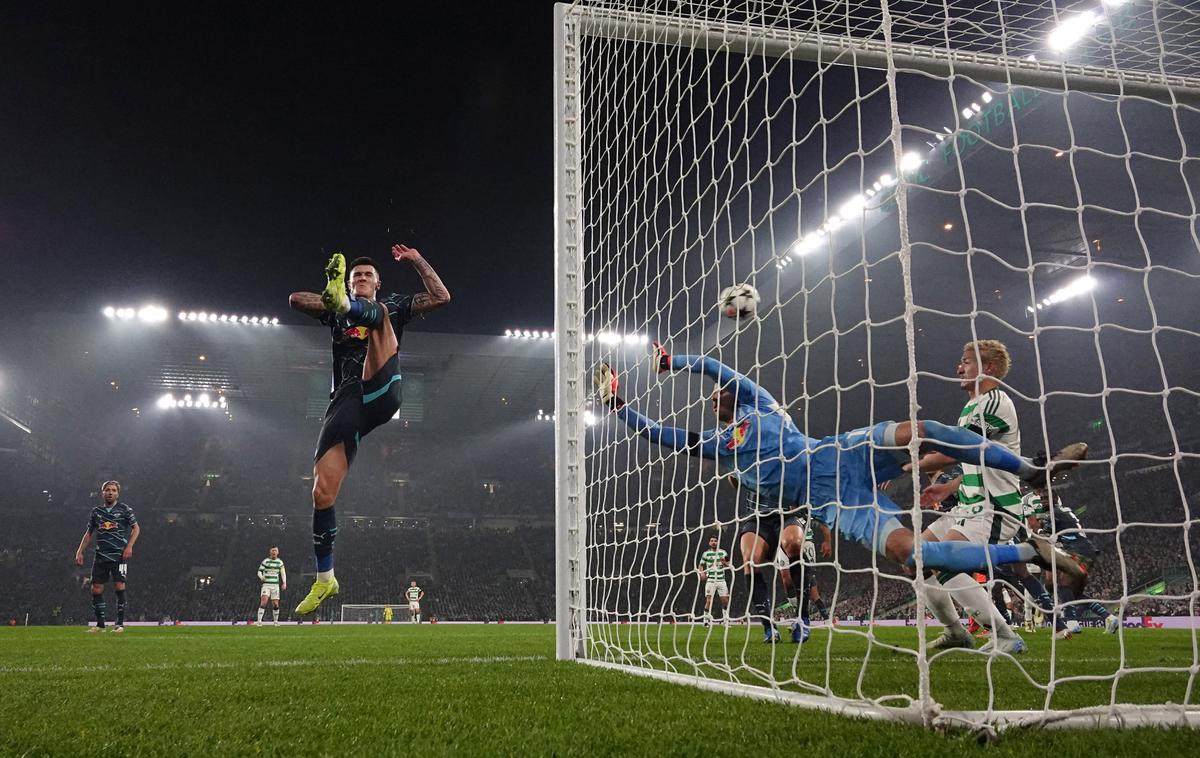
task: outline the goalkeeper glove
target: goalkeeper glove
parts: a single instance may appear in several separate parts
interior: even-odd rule
[[[660,342],[656,341],[653,344],[652,362],[656,371],[660,373],[666,372],[671,370],[671,357],[667,352]]]
[[[606,362],[599,362],[593,372],[593,383],[599,400],[604,404],[615,410],[624,406],[624,401],[616,394],[619,387],[619,382],[616,374]]]

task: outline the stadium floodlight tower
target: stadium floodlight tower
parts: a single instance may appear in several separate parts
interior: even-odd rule
[[[1182,0],[1040,0],[971,5],[915,0],[731,3],[597,0],[557,5],[555,17],[556,443],[557,657],[692,685],[841,713],[992,731],[1015,726],[1200,725],[1195,519],[1188,497],[1200,480],[1194,419],[1200,376],[1185,358],[1200,344],[1200,216],[1200,16]],[[736,535],[747,492],[726,485],[728,470],[647,442],[595,402],[591,369],[602,360],[617,370],[624,399],[662,424],[697,431],[716,426],[700,376],[654,372],[633,346],[586,339],[599,333],[650,334],[676,354],[711,355],[770,390],[804,435],[815,439],[888,420],[955,419],[965,397],[954,367],[969,340],[1002,339],[1013,356],[1003,387],[1017,402],[1027,457],[1087,433],[1092,458],[1049,488],[1061,498],[1085,497],[1102,555],[1092,574],[1098,599],[1134,626],[1149,598],[1188,610],[1181,629],[1086,632],[1073,641],[1035,632],[1025,656],[930,650],[925,635],[928,585],[871,551],[845,540],[815,566],[834,617],[876,620],[819,627],[805,646],[761,644],[755,624],[698,624],[696,555],[709,534],[718,534],[734,565],[730,589],[735,620],[748,596]],[[716,293],[746,281],[763,296],[756,314],[735,320],[720,316]],[[910,476],[889,490],[920,532],[932,519],[917,506],[923,483]],[[1148,544],[1177,557],[1153,585],[1136,573],[1137,549]],[[1128,494],[1151,478],[1165,499],[1152,514],[1136,507]],[[1053,587],[1058,612],[1072,613],[1086,601]],[[908,616],[908,627],[887,628],[888,616]],[[926,573],[917,548],[915,577]]]

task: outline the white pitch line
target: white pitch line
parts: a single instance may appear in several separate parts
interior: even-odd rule
[[[506,663],[548,661],[549,656],[474,656],[469,657],[411,658],[353,658],[337,660],[289,659],[249,662],[165,662],[126,666],[104,664],[100,665],[66,666],[59,665],[39,666],[0,666],[0,674],[51,673],[129,672],[133,671],[188,670],[255,668],[317,667],[388,666],[415,666],[469,664],[482,665]]]

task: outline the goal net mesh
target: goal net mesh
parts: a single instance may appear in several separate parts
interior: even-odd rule
[[[1180,723],[1196,719],[1200,463],[1200,228],[1200,11],[1188,2],[693,2],[651,0],[560,5],[557,130],[558,370],[560,656],[705,686],[871,716],[971,725]],[[816,439],[889,420],[932,419],[955,425],[968,398],[957,374],[964,343],[985,338],[1005,343],[1012,363],[1000,386],[1013,400],[1024,456],[1084,440],[1092,449],[1087,463],[1051,485],[1051,497],[1075,511],[1098,553],[1085,590],[1070,596],[1049,581],[1056,614],[1071,621],[1074,639],[1057,639],[1052,628],[1023,630],[1020,587],[1009,588],[1024,654],[926,650],[917,640],[943,629],[923,614],[928,585],[839,533],[804,566],[828,612],[813,609],[809,642],[791,645],[782,574],[764,570],[783,641],[771,646],[748,608],[750,593],[738,536],[750,501],[709,462],[650,443],[595,402],[589,372],[601,360],[616,369],[625,402],[658,423],[698,432],[718,426],[709,399],[713,382],[693,374],[655,372],[647,342],[660,339],[671,353],[713,356],[770,391],[804,435]],[[713,534],[729,558],[730,607],[707,626],[698,563]],[[939,515],[915,505],[928,479],[896,480],[888,491],[918,533]],[[745,281],[763,298],[754,317],[733,320],[720,315],[718,293]],[[1121,619],[1119,633],[1104,635],[1102,610]]]
[[[406,602],[388,605],[384,604],[344,604],[340,606],[340,618],[341,622],[370,623],[392,623],[407,622],[411,620],[409,608]],[[392,612],[389,620],[387,612],[389,608]]]

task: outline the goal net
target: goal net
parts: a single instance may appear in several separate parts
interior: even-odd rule
[[[340,621],[356,623],[383,623],[388,620],[386,610],[391,608],[392,614],[390,623],[408,622],[411,618],[407,603],[402,604],[344,604],[340,606]]]
[[[901,2],[597,2],[558,5],[556,21],[556,301],[557,613],[559,657],[720,690],[864,716],[989,729],[1018,725],[1200,724],[1198,606],[1200,354],[1200,12],[1183,0],[983,3]],[[1023,638],[1024,653],[1003,628],[999,605],[972,606],[970,588],[952,594],[1004,642],[936,650],[932,641],[948,628],[926,613],[963,575],[928,571],[919,540],[909,571],[839,528],[894,500],[903,526],[920,534],[942,515],[918,505],[930,475],[898,477],[884,493],[823,509],[831,540],[811,520],[812,558],[792,544],[778,569],[745,553],[776,540],[760,523],[809,513],[821,468],[809,456],[759,453],[753,462],[703,454],[707,431],[736,454],[745,413],[780,413],[815,441],[888,421],[974,425],[1028,458],[1079,441],[1091,447],[1083,465],[1052,481],[1041,497],[970,469],[944,472],[959,505],[953,526],[984,544],[1034,527],[1090,562],[1083,580],[1015,563],[982,571],[984,591],[1015,607],[1009,627]],[[655,339],[672,355],[714,358],[770,393],[780,410],[738,408],[731,424],[713,414],[713,379],[688,371],[657,372],[648,343]],[[681,434],[675,445],[654,443],[596,399],[591,372],[600,361],[615,370],[626,407]],[[736,283],[751,283],[762,297],[755,314],[736,320],[721,315],[719,293]],[[982,375],[972,380],[963,345],[980,339],[1003,342],[1012,368],[969,350]],[[767,486],[781,469],[808,466],[796,503]],[[729,561],[699,573],[711,537]],[[779,644],[765,643],[764,611],[782,619]],[[715,574],[726,580],[728,607],[715,587],[710,624],[705,597]],[[885,451],[877,438],[872,452],[914,458],[921,440]],[[1030,592],[1022,567],[1048,592],[1044,613]],[[822,598],[799,607],[812,582]],[[841,440],[835,461],[857,460]]]

